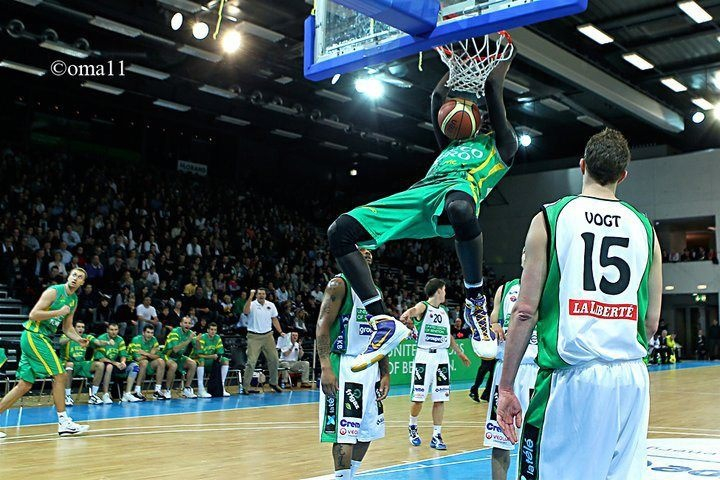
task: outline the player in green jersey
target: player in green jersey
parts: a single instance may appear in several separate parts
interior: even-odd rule
[[[173,329],[167,336],[163,352],[167,366],[167,375],[166,380],[167,392],[166,399],[172,398],[169,395],[173,385],[176,371],[184,375],[183,382],[182,396],[188,398],[198,398],[192,388],[192,382],[195,376],[197,363],[185,354],[190,345],[195,345],[196,339],[196,333],[190,329],[191,325],[190,316],[186,316],[181,319],[179,327]]]
[[[98,340],[106,344],[96,348],[92,359],[103,364],[104,375],[101,377],[102,381],[103,394],[102,398],[98,398],[99,383],[94,381],[91,390],[91,394],[88,400],[89,404],[113,404],[112,399],[109,393],[109,387],[112,376],[120,379],[127,378],[128,373],[126,360],[127,358],[127,348],[124,340],[119,334],[119,327],[117,323],[109,323],[106,333],[99,336]]]
[[[466,296],[464,316],[473,333],[473,347],[479,356],[486,357],[495,345],[494,336],[490,329],[485,297],[482,292],[483,239],[478,217],[481,203],[510,168],[518,146],[514,130],[507,118],[503,98],[503,83],[511,61],[500,63],[490,74],[485,85],[485,97],[489,116],[493,131],[489,133],[478,133],[473,137],[448,143],[448,139],[440,132],[437,116],[439,110],[451,92],[445,85],[447,75],[438,83],[431,97],[431,116],[437,140],[442,151],[427,173],[425,177],[407,190],[356,208],[338,217],[328,230],[329,247],[343,272],[347,276],[371,316],[387,313],[382,298],[376,290],[370,272],[359,251],[359,247],[376,248],[388,241],[408,238],[455,237],[455,246],[464,277]],[[373,342],[373,348],[379,348],[381,342]]]
[[[65,390],[65,402],[66,406],[73,406],[74,402],[71,393],[71,386],[74,375],[86,378],[92,378],[99,383],[103,373],[103,364],[100,362],[86,360],[87,347],[84,347],[63,334],[59,341],[60,345],[61,357],[65,364],[65,370],[67,374],[67,382]],[[90,346],[104,346],[109,344],[104,341],[99,340],[90,334],[85,334],[85,324],[82,320],[75,323],[75,329],[80,336],[88,340]]]
[[[216,359],[220,364],[221,381],[223,386],[223,396],[228,397],[231,395],[224,388],[227,375],[229,368],[229,359],[225,355],[225,349],[221,338],[217,333],[217,324],[213,322],[208,325],[207,332],[196,339],[194,347],[191,356],[197,364],[198,394],[199,398],[211,398],[212,396],[206,390],[204,384],[204,376],[206,367],[211,369]]]
[[[29,391],[36,379],[51,376],[53,380],[52,394],[58,417],[58,434],[62,436],[80,434],[89,430],[89,426],[76,424],[67,414],[64,402],[64,390],[66,382],[66,375],[61,363],[51,344],[51,339],[61,324],[64,334],[82,346],[87,347],[89,341],[78,334],[73,327],[73,318],[78,302],[76,291],[84,284],[87,274],[82,268],[76,268],[71,271],[65,284],[51,286],[45,290],[29,314],[29,320],[23,324],[24,330],[21,337],[21,356],[16,375],[18,383],[0,402],[0,413],[4,412]],[[0,438],[6,437],[5,432],[0,432]]]
[[[125,401],[132,402],[131,396],[141,401],[147,400],[142,393],[142,387],[146,374],[155,375],[156,381],[153,396],[157,400],[166,400],[161,391],[162,382],[165,372],[166,364],[159,351],[160,347],[159,343],[155,335],[155,326],[151,323],[145,323],[142,330],[142,334],[135,336],[131,341],[128,347],[128,354],[133,362],[128,367],[130,371],[124,397]],[[132,383],[136,375],[135,387],[135,391],[131,393]]]

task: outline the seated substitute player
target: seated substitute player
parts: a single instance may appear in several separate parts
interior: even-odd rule
[[[218,328],[216,323],[213,322],[208,325],[207,332],[201,335],[196,339],[191,356],[197,364],[198,394],[199,398],[211,398],[212,396],[206,390],[204,386],[204,376],[206,367],[212,371],[212,366],[216,360],[221,364],[220,371],[224,397],[229,397],[230,393],[225,390],[225,383],[229,367],[229,358],[226,357],[223,343],[221,337],[217,333]]]
[[[433,401],[433,434],[430,444],[431,449],[447,450],[441,434],[445,402],[449,401],[450,389],[450,369],[448,347],[452,349],[467,367],[471,363],[450,333],[450,323],[447,309],[443,304],[446,299],[446,284],[442,279],[431,278],[423,288],[429,300],[417,304],[403,313],[400,319],[406,323],[414,322],[414,326],[417,330],[417,347],[413,365],[410,420],[409,425],[409,438],[412,445],[417,447],[422,443],[418,431],[418,417],[429,392]]]
[[[16,374],[18,384],[0,400],[0,413],[4,412],[29,391],[37,378],[53,377],[52,395],[58,418],[58,435],[63,436],[81,434],[89,430],[89,426],[76,424],[67,414],[63,398],[66,376],[59,359],[51,344],[51,339],[61,324],[63,333],[83,346],[88,346],[88,340],[78,335],[73,326],[73,318],[78,302],[76,291],[83,285],[87,276],[87,272],[79,267],[71,270],[66,283],[48,287],[28,315],[29,319],[23,323],[23,330],[20,341],[20,349],[21,355]],[[0,432],[0,439],[7,437],[4,432]]]
[[[119,380],[127,376],[127,366],[126,362],[127,354],[126,345],[124,339],[119,336],[119,324],[111,322],[107,328],[107,332],[99,336],[97,340],[107,343],[95,349],[93,360],[102,363],[104,373],[98,380],[94,379],[88,403],[92,405],[109,404],[113,403],[112,399],[109,393],[109,387],[112,376]],[[103,396],[100,398],[97,394],[99,390],[100,381],[102,381]]]
[[[367,318],[367,312],[345,276],[341,275],[331,279],[325,290],[316,329],[318,354],[322,369],[319,409],[321,442],[332,442],[335,473],[335,479],[351,480],[359,468],[371,442],[384,437],[385,427],[382,401],[387,397],[390,385],[389,362],[387,356],[362,371],[353,372],[352,367],[357,357],[367,350],[371,337],[372,329]]]
[[[180,326],[174,329],[168,334],[163,351],[167,367],[166,385],[167,389],[165,396],[166,399],[170,399],[176,371],[184,376],[182,396],[188,398],[197,398],[192,387],[192,382],[196,374],[197,363],[185,354],[188,348],[191,344],[194,346],[196,339],[196,333],[191,330],[192,322],[189,316],[184,316],[180,322]]]
[[[495,347],[486,308],[486,300],[482,292],[483,242],[481,228],[478,218],[481,203],[509,170],[518,147],[516,135],[508,119],[503,101],[503,83],[512,60],[500,62],[490,74],[485,85],[485,98],[493,131],[487,134],[478,133],[471,138],[450,142],[441,132],[437,116],[450,91],[445,85],[449,75],[442,78],[435,88],[431,98],[431,116],[437,140],[442,151],[430,168],[425,177],[407,190],[356,208],[338,217],[328,230],[329,249],[371,316],[387,313],[381,296],[375,288],[370,272],[357,247],[376,248],[389,241],[409,238],[454,237],[456,249],[463,273],[466,295],[464,318],[473,331],[473,347],[481,357],[492,356],[494,352],[483,353],[485,348]],[[382,342],[373,342],[373,348],[379,348]]]
[[[493,480],[506,480],[510,462],[510,453],[514,448],[513,444],[502,431],[497,420],[497,408],[498,394],[497,389],[502,377],[503,362],[506,333],[510,325],[512,310],[518,299],[520,288],[520,278],[509,281],[497,289],[494,299],[494,306],[491,316],[491,327],[496,334],[499,342],[497,357],[490,395],[491,403],[487,411],[484,446],[492,448],[492,472]],[[529,345],[522,358],[518,373],[513,388],[517,393],[523,412],[526,412],[534,389],[538,370],[535,360],[538,352],[537,341],[537,334],[534,330]],[[525,266],[525,251],[521,258],[521,267]]]
[[[161,389],[166,366],[165,361],[159,354],[160,344],[155,336],[155,326],[150,323],[145,323],[143,327],[142,334],[134,337],[128,346],[128,354],[133,362],[128,368],[132,367],[131,372],[135,370],[134,366],[137,366],[137,376],[135,382],[134,392],[131,394],[131,388],[133,383],[130,378],[132,373],[129,374],[125,392],[124,401],[133,401],[128,397],[132,396],[141,401],[147,400],[142,393],[142,386],[144,382],[146,374],[151,375],[155,375],[155,384],[153,396],[156,400],[166,400]]]
[[[311,368],[309,362],[305,360],[301,360],[304,354],[303,348],[299,340],[299,335],[297,331],[290,334],[290,342],[283,342],[281,349],[280,364],[280,368],[286,368],[288,372],[297,373],[301,373],[301,388],[311,388],[310,377],[310,372]]]
[[[65,390],[65,406],[73,406],[74,402],[71,393],[72,380],[75,374],[81,377],[87,378],[91,378],[99,384],[103,374],[104,365],[100,362],[86,360],[87,350],[88,347],[82,345],[70,339],[67,335],[63,334],[59,341],[60,346],[67,376],[67,382]],[[85,334],[85,324],[82,320],[75,323],[75,330],[82,338],[87,339],[90,346],[104,346],[110,344],[96,339],[92,334]],[[114,342],[111,339],[107,342]]]

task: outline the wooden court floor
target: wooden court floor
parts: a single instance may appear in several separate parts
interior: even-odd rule
[[[166,478],[189,479],[305,479],[332,473],[330,445],[319,445],[317,429],[317,404],[298,405],[97,421],[90,422],[92,429],[88,435],[75,438],[59,438],[51,425],[26,427],[8,432],[9,437],[0,444],[0,475],[2,480],[53,479],[157,479]],[[650,436],[656,438],[720,438],[720,367],[709,367],[651,373]],[[408,398],[403,396],[390,397],[386,402],[387,437],[372,446],[363,464],[364,470],[417,461],[481,448],[486,405],[472,402],[465,391],[453,391],[447,407],[443,434],[449,450],[440,453],[427,447],[412,448],[407,441]],[[421,434],[428,441],[431,433],[430,402],[421,414]]]

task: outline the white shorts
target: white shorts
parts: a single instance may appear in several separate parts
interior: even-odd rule
[[[495,367],[490,397],[491,401],[487,411],[486,420],[484,442],[484,446],[497,448],[510,451],[514,449],[513,445],[507,438],[502,431],[497,421],[497,407],[498,395],[497,388],[500,382],[503,368],[503,360],[498,360]],[[538,369],[536,363],[522,363],[519,367],[513,388],[516,395],[520,402],[522,410],[524,416],[530,402],[535,385]],[[517,430],[519,436],[520,429]]]
[[[416,402],[424,402],[429,392],[433,402],[445,402],[449,400],[450,390],[450,374],[448,350],[444,348],[432,349],[433,350],[417,348],[414,362],[412,375],[413,381],[411,387],[411,401]]]
[[[377,400],[380,378],[378,365],[374,364],[365,370],[358,372],[352,372],[351,367],[356,357],[344,355],[331,354],[331,362],[338,379],[339,389],[335,396],[327,396],[320,390],[319,414],[321,442],[352,444],[377,440],[385,436],[385,425],[382,402]]]
[[[649,379],[646,366],[641,359],[608,363],[595,362],[574,368],[539,371],[535,394],[530,403],[520,441],[518,478],[530,480],[642,480],[646,478],[646,449],[649,412]]]

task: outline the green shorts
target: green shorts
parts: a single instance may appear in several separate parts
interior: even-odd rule
[[[465,178],[458,176],[424,179],[414,185],[409,189],[356,208],[346,213],[358,221],[372,236],[372,240],[361,242],[357,246],[374,249],[391,240],[408,239],[420,239],[438,237],[449,238],[455,235],[452,226],[448,223],[439,224],[439,220],[444,210],[446,195],[454,190],[466,193],[475,200],[475,214],[479,216],[479,193],[476,185]]]
[[[91,371],[92,364],[95,362],[91,361],[74,361],[73,374],[75,376],[88,378],[92,378],[93,374]]]
[[[193,360],[195,360],[198,366],[203,366],[209,368],[211,368],[215,360],[214,359],[204,358],[196,358]],[[217,360],[221,362],[221,364],[224,362],[229,362],[228,358],[221,355],[222,356],[219,356]]]
[[[183,375],[186,373],[185,367],[184,367],[187,360],[191,360],[190,357],[182,355],[184,356],[180,357],[166,357],[166,361],[170,360],[174,361],[177,365],[177,367],[176,372]]]
[[[64,368],[54,350],[50,341],[46,336],[24,330],[21,336],[21,355],[16,374],[16,378],[30,383],[34,383],[36,379],[55,376],[65,372]]]

